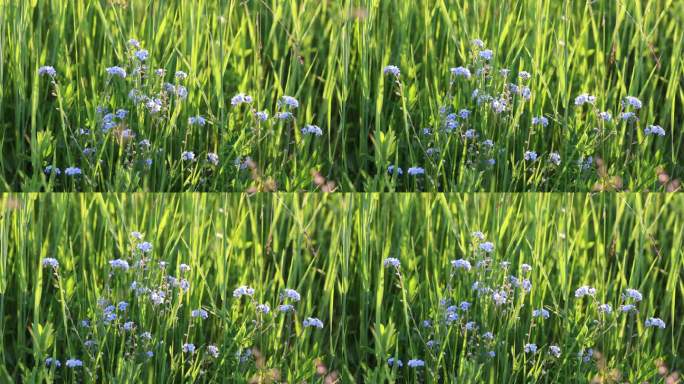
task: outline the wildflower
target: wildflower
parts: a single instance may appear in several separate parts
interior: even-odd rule
[[[479,245],[479,249],[487,253],[492,253],[494,250],[494,244],[491,242],[484,242],[480,244]]]
[[[528,264],[524,263],[521,265],[521,269],[523,273],[529,273],[532,269],[532,267]]]
[[[494,146],[494,142],[490,139],[487,139],[482,142],[482,145],[486,147],[491,148]]]
[[[69,167],[65,169],[64,173],[68,176],[73,176],[80,175],[82,174],[82,170],[80,168],[76,167]]]
[[[555,345],[551,345],[549,348],[549,354],[550,354],[556,358],[559,358],[561,355],[561,349],[559,346]]]
[[[652,317],[647,319],[646,318],[645,325],[647,327],[655,327],[659,328],[664,329],[666,328],[666,324],[663,320],[659,318]]]
[[[590,348],[585,351],[583,351],[579,352],[579,355],[584,363],[588,363],[591,359],[594,353],[593,349]]]
[[[145,253],[148,253],[152,251],[153,247],[151,243],[147,242],[142,242],[137,245],[137,249]]]
[[[296,302],[298,302],[302,299],[300,295],[296,290],[292,289],[286,288],[281,296],[282,297],[286,299],[290,299]]]
[[[575,105],[577,106],[581,106],[585,104],[594,104],[596,100],[596,97],[585,93],[584,93],[582,94],[581,94],[575,98]]]
[[[391,357],[387,359],[387,362],[390,367],[391,365],[391,367],[396,365],[396,366],[400,368],[403,367],[403,363],[400,359],[396,359],[393,357]]]
[[[527,161],[532,161],[532,162],[536,161],[536,160],[538,156],[536,152],[534,151],[526,151],[524,154],[524,159]]]
[[[636,311],[636,306],[632,304],[627,304],[625,305],[621,305],[619,308],[620,312],[627,313],[634,311]]]
[[[471,303],[466,301],[462,301],[459,305],[459,309],[460,309],[463,311],[468,311],[470,308],[472,304]]]
[[[135,323],[131,321],[129,321],[124,323],[123,328],[124,330],[129,331],[133,330],[135,327]]]
[[[164,77],[166,74],[166,70],[162,68],[160,68],[155,70],[155,75],[157,75],[159,77]]]
[[[159,99],[149,99],[145,104],[145,106],[151,114],[156,114],[160,112],[162,108],[162,101]]]
[[[493,55],[493,51],[489,49],[487,49],[480,52],[479,51],[479,56],[484,59],[488,61],[489,61],[492,59]]]
[[[183,151],[181,155],[181,159],[185,161],[194,161],[195,157],[195,156],[194,152],[190,151]]]
[[[207,161],[215,166],[218,166],[219,164],[219,156],[215,153],[211,152],[207,154]]]
[[[644,130],[644,134],[647,136],[652,135],[661,136],[665,136],[666,134],[665,130],[660,126],[658,125],[648,125]]]
[[[473,39],[472,41],[471,39],[471,44],[481,49],[485,46],[483,41],[480,39]]]
[[[61,170],[58,168],[51,165],[49,165],[44,168],[44,173],[47,174],[54,174],[59,175],[61,174]]]
[[[294,310],[294,306],[289,304],[282,304],[284,305],[279,305],[277,309],[278,309],[279,312],[286,312],[284,313],[290,312]]]
[[[426,172],[425,171],[423,168],[419,167],[410,167],[407,172],[408,172],[408,174],[412,176],[422,175]]]
[[[477,138],[478,134],[474,129],[469,129],[462,135],[467,139],[473,139]]]
[[[148,331],[146,331],[142,333],[141,332],[140,337],[143,339],[147,340],[151,340],[152,338],[152,336],[150,332]]]
[[[239,93],[232,97],[231,101],[231,105],[234,106],[238,106],[244,103],[246,104],[250,104],[253,102],[253,98],[250,96],[243,93]]]
[[[89,328],[90,326],[90,321],[86,319],[82,320],[81,319],[80,325],[81,323],[81,327],[85,328]]]
[[[122,301],[117,304],[117,309],[121,311],[126,311],[129,305],[127,302],[123,301]]]
[[[190,343],[185,343],[184,345],[183,343],[182,349],[184,353],[188,353],[192,354],[194,353],[196,348],[194,344]]]
[[[542,308],[540,309],[533,310],[533,314],[532,312],[533,317],[541,317],[544,319],[548,319],[550,316],[549,312],[545,309]]]
[[[470,331],[478,329],[477,328],[477,323],[473,321],[472,321],[465,323],[465,329]]]
[[[190,117],[188,119],[188,124],[191,125],[195,125],[200,126],[202,127],[206,125],[206,120],[203,116],[199,115],[198,116]]]
[[[451,263],[453,268],[459,269],[463,269],[467,271],[471,270],[471,266],[470,262],[464,259],[456,259],[458,260],[453,260]]]
[[[43,258],[42,261],[42,266],[45,267],[50,267],[54,269],[56,269],[59,267],[59,263],[55,258],[51,258],[50,257],[46,258]]]
[[[323,133],[320,127],[319,127],[315,125],[307,125],[301,129],[301,133],[304,135],[310,135],[321,136]]]
[[[501,113],[505,111],[507,106],[506,100],[502,98],[493,99],[491,105],[493,110],[497,113]]]
[[[411,368],[423,367],[425,366],[425,362],[423,360],[417,359],[412,359],[408,361],[407,365]]]
[[[164,303],[165,299],[165,295],[164,291],[152,291],[150,294],[150,299],[154,305],[160,305]]]
[[[278,102],[278,106],[283,106],[290,107],[294,109],[298,108],[299,106],[299,102],[296,98],[289,96],[282,96],[282,97]]]
[[[492,351],[487,352],[488,356],[492,358],[496,356],[496,352],[492,350]]]
[[[152,351],[148,351],[147,350],[146,355],[148,358],[152,358],[154,356],[154,352]]]
[[[506,303],[507,301],[507,295],[505,291],[501,290],[502,291],[494,291],[492,294],[492,299],[495,303],[497,305],[502,305]]]
[[[483,232],[479,231],[475,231],[471,233],[471,236],[476,239],[480,241],[484,241],[486,237],[485,236]]]
[[[106,68],[106,72],[112,77],[117,76],[123,79],[127,76],[125,69],[122,68],[117,66],[112,66],[114,67],[110,67]]]
[[[255,291],[254,289],[248,286],[240,286],[233,291],[233,296],[236,298],[240,298],[245,295],[250,297],[254,295]]]
[[[114,259],[116,260],[111,260],[110,259],[109,264],[112,269],[120,269],[126,271],[129,269],[129,264],[126,260],[120,259]]]
[[[397,66],[391,65],[389,65],[384,67],[383,72],[384,75],[390,74],[396,77],[399,77],[400,75],[400,70]]]
[[[256,310],[258,313],[267,314],[270,312],[270,307],[266,304],[259,304],[256,306]]]
[[[130,38],[128,42],[128,44],[135,48],[140,48],[140,44],[139,41],[133,38]]]
[[[137,50],[134,54],[137,59],[142,62],[147,60],[149,56],[149,52],[148,51],[144,49]]]
[[[457,76],[466,77],[464,78],[469,78],[471,77],[471,73],[469,69],[461,66],[459,67],[451,68],[451,71],[452,75]]]
[[[627,289],[626,289],[623,295],[624,300],[625,299],[632,299],[637,302],[641,301],[642,299],[642,295],[638,290],[629,288]]]
[[[400,167],[396,167],[393,165],[391,165],[387,167],[388,174],[393,174],[395,170],[399,176],[403,175],[403,171]]]
[[[49,357],[45,359],[45,363],[46,367],[48,367],[53,366],[57,368],[61,367],[61,362],[57,359],[50,357]]]
[[[117,118],[122,120],[126,118],[129,112],[128,110],[124,109],[118,109],[115,114],[115,115]]]
[[[429,340],[426,342],[426,346],[431,349],[436,347],[439,346],[439,342],[438,342],[434,340]]]
[[[83,362],[81,360],[77,359],[68,359],[65,364],[68,368],[72,368],[81,367],[83,366]]]
[[[530,353],[535,354],[537,351],[537,345],[533,343],[526,343],[524,347],[524,352],[526,353]]]
[[[623,99],[622,103],[623,107],[631,106],[632,107],[637,110],[642,108],[642,103],[638,98],[631,96],[627,96]]]
[[[256,112],[255,115],[256,118],[261,121],[265,121],[268,120],[269,115],[267,111],[263,110],[265,111]]]
[[[540,117],[533,117],[532,120],[532,125],[540,125],[543,127],[547,127],[549,123],[547,118],[543,116],[538,116]]]
[[[191,311],[191,316],[192,318],[196,318],[207,319],[208,317],[208,313],[206,310],[199,308],[201,309],[196,309]]]
[[[607,315],[610,315],[612,312],[612,306],[609,304],[600,304],[598,307],[598,311]]]
[[[520,71],[518,75],[518,77],[522,80],[528,80],[531,78],[531,74],[529,72],[525,71]]]
[[[176,79],[180,81],[181,81],[185,80],[188,76],[189,75],[185,72],[180,70],[178,71],[176,71],[175,76]]]
[[[467,109],[461,109],[458,113],[459,117],[465,120],[466,119],[468,119],[471,114],[471,111]]]
[[[388,267],[390,266],[398,269],[400,266],[400,260],[396,258],[390,257],[388,258],[387,258],[383,261],[383,265],[384,267]]]
[[[521,88],[519,92],[520,94],[523,98],[524,99],[528,101],[531,99],[531,89],[527,86],[525,86]]]
[[[620,114],[620,119],[627,122],[633,122],[637,120],[638,120],[638,118],[634,112],[624,112]]]
[[[292,118],[293,116],[294,115],[290,112],[279,112],[275,114],[274,117],[279,120],[287,120]]]
[[[483,334],[482,333],[482,338],[486,339],[487,340],[493,340],[494,338],[494,337],[493,333],[488,331]]]
[[[186,99],[188,95],[188,92],[186,87],[179,85],[178,85],[175,92],[176,96],[182,100]]]
[[[38,74],[39,76],[46,75],[52,78],[56,77],[56,70],[51,66],[43,66],[38,69]]]
[[[598,115],[599,118],[604,121],[607,122],[611,121],[612,117],[610,113],[605,111],[603,112],[599,112]]]
[[[92,340],[88,340],[84,341],[84,346],[87,348],[91,348],[97,345],[96,341]]]
[[[524,279],[521,284],[524,291],[529,293],[530,292],[532,288],[532,284],[530,280],[528,279]]]
[[[561,158],[560,154],[556,152],[553,152],[549,154],[549,161],[557,166],[559,166],[561,163]]]
[[[219,354],[219,349],[217,346],[213,345],[209,345],[207,348],[207,352],[210,353],[208,354],[214,358],[218,358]]]
[[[181,279],[178,285],[183,292],[187,292],[189,290],[190,286],[190,284],[188,280],[186,279]]]
[[[580,298],[584,296],[591,296],[593,297],[596,293],[596,289],[592,287],[588,286],[582,286],[575,291],[575,296],[576,298]]]
[[[321,330],[324,326],[322,321],[317,318],[309,317],[307,317],[303,322],[303,326],[306,327],[312,327],[321,328]]]

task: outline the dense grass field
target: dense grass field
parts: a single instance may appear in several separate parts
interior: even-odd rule
[[[0,382],[276,382],[343,383],[425,382],[676,383],[684,364],[684,331],[682,327],[684,200],[680,195],[605,194],[337,195],[180,195],[16,194],[3,196],[0,229]]]
[[[684,111],[684,2],[677,0],[522,0],[510,1],[278,0],[154,1],[132,0],[0,0],[0,189],[16,191],[282,191],[316,190],[367,191],[586,191],[598,190],[671,191],[680,189]]]

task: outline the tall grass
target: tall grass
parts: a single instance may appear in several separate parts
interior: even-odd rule
[[[498,191],[677,190],[682,173],[683,37],[684,3],[675,0],[521,1],[516,2],[444,0],[414,1],[355,0],[327,1],[235,0],[199,1],[14,1],[0,1],[0,184],[4,190],[153,191],[208,190],[220,191],[337,189],[347,191],[441,190],[448,191]],[[125,96],[140,80],[130,73],[126,81],[109,80],[104,68],[130,64],[127,40],[135,37],[150,52],[149,69],[164,68],[169,82],[176,70],[188,71],[188,99],[166,106],[162,117],[152,117]],[[514,82],[518,70],[530,71],[531,100],[513,102],[502,116],[470,98],[475,87],[501,93],[504,81],[495,75],[503,67],[512,70],[507,82]],[[252,95],[254,108],[275,113],[277,100],[285,94],[298,98],[301,104],[292,121],[257,124],[246,107],[232,108],[230,98],[241,91]],[[473,72],[483,64],[473,61],[471,40],[478,38],[494,51],[489,78],[482,75],[450,85],[449,68],[468,65]],[[452,133],[441,132],[440,107],[471,109],[472,117]],[[117,129],[103,135],[97,106],[129,109],[132,113]],[[621,100],[630,94],[644,101],[637,123],[620,123]],[[425,176],[393,176],[386,172],[389,165],[425,168]],[[43,171],[48,166],[82,168],[82,176],[52,175]],[[573,106],[575,97],[584,92],[597,96],[595,108]],[[322,127],[322,137],[304,136],[299,132],[308,123]],[[644,129],[653,123],[664,127],[665,137],[645,136]],[[201,114],[210,122],[205,127],[188,126],[188,117]],[[391,64],[400,67],[400,79],[383,75],[383,67]],[[43,64],[55,66],[56,78],[36,75]],[[595,117],[597,111],[611,111],[614,120],[606,124]],[[531,126],[532,116],[547,116],[549,127]],[[219,154],[220,164],[214,167],[204,160],[209,152]],[[195,151],[198,161],[181,161],[182,151]],[[522,160],[526,150],[539,153],[536,163]],[[467,128],[479,134],[475,142],[462,139]],[[132,129],[136,140],[120,138],[123,129]],[[547,161],[554,151],[562,158],[559,166]],[[142,139],[151,140],[149,151],[135,144]],[[481,147],[483,139],[494,140],[494,150]],[[427,126],[434,134],[422,135]]]
[[[261,377],[264,383],[275,377],[288,382],[331,382],[336,378],[344,382],[584,382],[589,381],[660,382],[682,368],[684,341],[682,326],[684,200],[678,195],[499,194],[443,195],[230,195],[82,194],[58,195],[15,194],[3,197],[0,236],[0,381],[81,380],[85,382],[244,382]],[[171,288],[166,306],[154,307],[145,296],[136,297],[128,284],[147,272],[156,280],[160,273],[186,278],[191,286],[186,293]],[[528,293],[516,288],[509,292],[510,303],[500,307],[471,289],[473,282],[500,284],[502,260],[510,262],[507,274],[528,278],[533,283]],[[103,323],[99,298],[129,301],[129,309],[110,325]],[[254,300],[271,304],[272,313],[259,318],[249,299],[233,297],[233,289],[245,284],[255,288]],[[294,314],[284,316],[274,310],[285,287],[302,293]],[[445,324],[443,299],[472,302],[472,307],[449,326]],[[153,246],[144,271],[134,266],[141,258],[130,232],[139,230]],[[638,289],[644,298],[630,314],[618,313],[626,288]],[[492,255],[481,254],[470,233],[480,231],[495,245]],[[595,298],[575,298],[575,290],[584,284],[596,288]],[[472,271],[453,269],[450,261],[463,258],[472,262]],[[322,319],[323,329],[302,327],[303,319],[310,316]],[[665,330],[643,326],[648,317],[660,317],[666,324]],[[109,260],[128,259],[130,271],[112,270]],[[610,317],[598,314],[598,303],[612,303],[614,311]],[[48,356],[62,360],[62,368],[49,369],[43,363]],[[208,320],[192,319],[191,309],[207,309]],[[84,368],[64,368],[67,358],[82,359]],[[386,362],[390,356],[403,360],[405,367],[392,369]],[[60,268],[41,267],[41,259],[57,258]],[[549,319],[532,318],[533,309],[548,309]],[[132,334],[121,329],[124,320],[133,320],[137,327]],[[407,368],[408,359],[424,359],[426,367]],[[547,354],[552,343],[563,349],[559,359]],[[218,359],[206,355],[210,343],[220,348]],[[191,355],[180,350],[189,341],[199,350]],[[401,267],[382,266],[388,257],[398,258]],[[537,355],[522,351],[529,342],[538,345]],[[152,343],[139,338],[142,331],[152,332]],[[81,319],[91,319],[90,329],[79,326]],[[464,329],[469,321],[478,323],[476,331]],[[524,262],[532,267],[531,272],[519,272]],[[181,262],[190,266],[190,272],[179,272]],[[480,337],[487,331],[494,333],[493,341]],[[84,347],[85,339],[96,341],[96,347]],[[162,272],[156,265],[160,260],[169,263]],[[432,319],[432,328],[423,328],[422,321]],[[151,347],[155,357],[140,356]],[[428,340],[439,342],[429,349]],[[475,263],[488,262],[485,269]]]

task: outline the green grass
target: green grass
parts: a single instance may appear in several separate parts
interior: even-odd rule
[[[18,194],[3,196],[0,234],[0,382],[207,382],[240,382],[277,373],[286,382],[325,382],[315,371],[318,363],[345,382],[585,382],[594,378],[610,382],[664,382],[658,367],[670,374],[683,367],[684,331],[682,327],[684,200],[680,195],[605,194],[337,195],[179,195]],[[498,308],[486,295],[479,298],[470,288],[476,279],[496,288],[505,281],[500,261],[510,261],[509,273],[521,277],[521,263],[531,264],[531,292],[512,291],[507,305]],[[153,307],[146,295],[136,298],[129,287],[133,279],[157,288],[163,273],[178,276],[180,263],[187,263],[192,270],[183,275],[191,284],[187,294],[170,287],[165,306]],[[256,300],[275,306],[284,287],[296,289],[302,296],[294,315],[271,315],[257,318],[250,300],[233,298],[233,290],[241,285],[253,286]],[[141,231],[153,245],[147,270],[112,271],[107,261],[123,257],[133,266],[141,253],[132,254],[134,230]],[[131,303],[125,315],[110,326],[103,324],[97,298]],[[452,326],[444,325],[441,297],[457,303],[465,299],[474,305]],[[471,231],[481,230],[495,246],[487,271],[474,266],[484,256],[472,241]],[[635,288],[644,295],[635,314],[616,314],[625,288]],[[48,370],[43,363],[47,356],[83,359],[84,368]],[[385,361],[389,357],[425,359],[425,368],[392,370]],[[584,284],[597,288],[596,298],[575,299],[573,291]],[[664,330],[644,327],[646,317],[660,316],[668,325]],[[302,328],[302,320],[311,315],[324,321],[324,329]],[[472,271],[454,270],[449,261],[462,258],[472,261]],[[254,347],[260,356],[239,364],[235,354]],[[608,317],[597,315],[597,303],[611,303],[616,312]],[[208,320],[191,319],[190,310],[203,307],[210,313]],[[387,256],[401,259],[399,273],[382,265]],[[551,313],[548,320],[531,319],[532,310],[543,307]],[[40,265],[44,257],[55,257],[61,264],[56,271]],[[563,349],[560,359],[548,357],[548,347],[555,343]],[[209,358],[205,349],[211,342],[220,348],[219,359]],[[185,342],[193,342],[199,349],[193,356],[180,352]],[[583,364],[576,354],[591,347],[595,356]],[[132,333],[120,330],[123,320],[133,320],[138,328]],[[523,353],[526,342],[540,346],[536,357]],[[478,331],[463,331],[466,321],[477,321]],[[431,318],[435,328],[425,330],[420,323]],[[142,331],[152,332],[151,343],[139,338]],[[77,326],[85,318],[91,319],[90,330]],[[495,333],[491,343],[481,337],[486,330]],[[89,350],[82,344],[87,338],[98,343]],[[165,272],[156,266],[159,260],[169,262]],[[440,341],[429,353],[427,339]],[[150,360],[142,355],[147,349],[156,353]],[[496,352],[496,358],[485,357],[489,349]]]
[[[0,189],[18,191],[178,191],[313,190],[334,188],[345,191],[588,191],[596,189],[678,190],[682,169],[684,75],[684,3],[676,0],[510,1],[273,0],[165,1],[97,1],[1,0],[0,15]],[[170,101],[156,118],[126,98],[130,88],[140,86],[140,77],[132,76],[127,41],[134,36],[150,51],[149,69],[165,68],[170,82],[176,69],[189,72],[187,101]],[[480,87],[495,96],[501,93],[505,82],[496,74],[503,66],[510,69],[509,83],[521,69],[530,72],[531,100],[512,99],[503,116],[475,104],[470,93]],[[256,124],[247,107],[232,108],[229,100],[240,91],[254,96],[254,107],[274,114],[277,100],[284,95],[295,96],[301,104],[292,121]],[[471,39],[481,38],[494,52],[490,77],[474,76],[467,82],[460,79],[450,87],[449,68],[467,64],[473,73],[482,63],[473,61]],[[441,131],[440,106],[474,111],[468,123],[448,134]],[[124,124],[103,135],[97,105],[131,110]],[[637,124],[616,122],[621,100],[629,94],[644,101]],[[597,97],[595,109],[611,111],[614,122],[599,122],[592,107],[575,108],[574,98],[585,91]],[[392,163],[406,169],[415,166],[426,168],[424,177],[390,177],[386,170]],[[46,176],[42,170],[47,166],[83,168],[82,177]],[[104,68],[115,65],[128,66],[128,79],[109,82]],[[306,124],[316,124],[324,130],[321,137],[302,136],[300,129]],[[644,136],[643,129],[653,123],[665,128],[666,137]],[[58,72],[54,80],[36,75],[42,65],[53,65]],[[400,82],[382,74],[384,65],[400,66]],[[206,127],[188,126],[188,117],[201,114],[210,121]],[[542,114],[550,120],[548,128],[531,127],[531,118]],[[160,91],[161,81],[152,81],[141,89],[151,95]],[[479,140],[466,142],[461,137],[467,128],[478,132]],[[533,164],[522,159],[527,150],[537,151],[541,158]],[[213,167],[204,160],[210,151],[219,154],[220,164]],[[181,152],[194,151],[199,161],[183,163]],[[135,141],[116,138],[127,127],[136,135]],[[576,163],[591,156],[595,162],[583,172]],[[234,162],[249,157],[251,169],[241,170]],[[552,151],[563,159],[558,167],[547,162]],[[481,146],[484,138],[495,142],[493,151]],[[142,139],[150,139],[150,150],[135,144]],[[424,127],[433,127],[433,136],[422,136]],[[84,148],[96,149],[92,156],[82,155]],[[80,128],[89,129],[91,134],[79,135]],[[427,149],[439,150],[436,155],[427,155]]]

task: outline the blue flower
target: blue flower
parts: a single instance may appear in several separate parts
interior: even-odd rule
[[[59,267],[59,263],[55,258],[51,258],[47,257],[49,258],[43,258],[42,261],[42,266],[45,267],[50,267],[54,269],[56,269]]]
[[[293,97],[289,96],[283,96],[278,102],[278,106],[283,106],[290,107],[294,109],[298,108],[299,107],[299,103],[297,99]]]
[[[303,322],[303,326],[306,327],[310,327],[321,328],[321,330],[324,326],[323,322],[320,319],[311,317],[307,317]]]
[[[240,298],[243,296],[253,296],[255,292],[254,289],[248,286],[240,286],[233,291],[233,296],[236,298]]]
[[[411,368],[423,367],[425,366],[425,362],[423,360],[417,359],[412,359],[408,361],[407,365]]]
[[[207,319],[208,317],[208,313],[206,310],[199,308],[201,309],[196,309],[191,311],[191,317],[196,318]]]
[[[231,101],[231,105],[236,106],[238,106],[244,103],[249,104],[253,102],[253,98],[250,96],[243,93],[239,93],[232,97]]]
[[[143,49],[136,51],[134,55],[139,61],[143,61],[147,60],[149,56],[149,52],[147,50]]]
[[[400,260],[396,258],[390,257],[385,259],[384,258],[383,265],[384,267],[388,267],[390,266],[395,268],[399,268],[400,266]]]
[[[107,73],[111,76],[115,77],[126,78],[126,73],[125,69],[122,68],[117,66],[112,66],[114,67],[110,67],[106,68]]]
[[[462,77],[469,78],[471,77],[471,73],[469,69],[465,67],[459,66],[460,67],[451,68],[451,74],[458,77]]]
[[[323,133],[320,127],[319,127],[315,125],[307,125],[301,129],[301,133],[304,135],[310,135],[321,136]]]
[[[43,66],[38,69],[38,74],[39,76],[46,75],[53,78],[56,77],[56,70],[51,66]]]
[[[188,124],[191,125],[205,126],[206,122],[205,118],[203,116],[199,115],[198,116],[190,117],[188,119]]]
[[[80,175],[82,174],[82,170],[80,168],[76,167],[67,167],[64,172],[68,176],[73,176]]]
[[[652,317],[647,319],[646,318],[645,325],[647,327],[655,327],[659,328],[664,329],[666,328],[666,324],[663,320],[659,318]]]
[[[68,368],[72,368],[81,367],[83,366],[83,362],[81,360],[77,359],[68,359],[65,364]]]
[[[658,125],[648,125],[644,130],[644,134],[647,136],[653,135],[660,136],[665,136],[666,134],[665,130],[660,126]]]
[[[400,69],[396,66],[392,65],[388,65],[383,68],[383,74],[388,75],[386,74],[390,74],[396,77],[399,77],[400,75]]]

